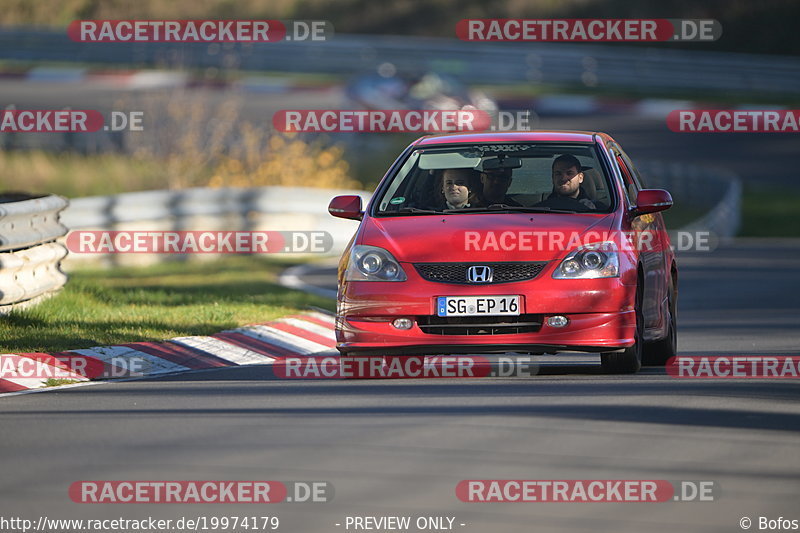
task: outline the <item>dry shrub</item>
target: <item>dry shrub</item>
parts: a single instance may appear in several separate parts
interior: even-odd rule
[[[212,187],[229,186],[239,187],[275,185],[288,186],[302,186],[326,188],[356,188],[360,184],[349,177],[349,165],[343,158],[343,149],[338,146],[328,146],[321,140],[308,141],[301,138],[296,134],[286,133],[272,133],[265,137],[265,133],[248,123],[242,127],[242,143],[235,148],[230,156],[225,156],[217,167],[209,183]]]
[[[263,125],[257,125],[241,119],[241,99],[226,93],[191,92],[180,90],[167,95],[162,94],[142,102],[141,107],[145,113],[146,130],[131,138],[136,157],[161,161],[166,185],[171,189],[195,186],[228,186],[243,187],[276,185],[330,188],[357,188],[359,183],[349,177],[349,166],[344,157],[344,149],[321,138],[309,139],[293,134],[276,132]]]
[[[171,92],[146,93],[133,107],[144,112],[144,131],[130,133],[128,145],[135,158],[159,161],[165,186],[172,189],[206,185],[212,169],[225,154],[233,140],[239,118],[241,103],[239,99],[227,96],[214,100],[216,95],[179,89]],[[126,102],[118,102],[119,109],[131,105]]]

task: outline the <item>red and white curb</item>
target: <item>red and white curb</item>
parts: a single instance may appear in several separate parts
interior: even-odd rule
[[[141,377],[169,374],[195,370],[255,364],[270,364],[288,357],[301,357],[335,350],[334,316],[319,312],[308,312],[301,315],[287,317],[265,324],[247,326],[225,331],[209,336],[180,337],[161,342],[137,342],[120,345],[80,349],[51,354],[37,353],[0,354],[0,393],[13,393],[46,387],[47,375],[78,382],[91,382],[92,371],[79,372],[66,366],[63,361],[71,357],[80,358],[85,369],[100,370],[103,376],[124,375],[128,377],[132,366],[125,363],[134,361],[145,368],[141,373]],[[37,377],[28,377],[22,367],[29,369],[37,365]]]

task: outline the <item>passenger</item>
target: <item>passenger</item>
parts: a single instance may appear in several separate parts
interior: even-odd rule
[[[476,171],[468,168],[457,168],[443,170],[438,176],[435,192],[438,197],[439,209],[459,209],[472,207],[475,199],[475,194],[478,187],[478,176]]]
[[[502,204],[519,207],[521,205],[508,195],[507,192],[512,182],[513,177],[511,168],[500,168],[498,169],[486,170],[480,173],[480,179],[482,186],[482,191],[477,196],[475,204],[480,207],[487,207],[494,204]]]
[[[560,209],[578,210],[582,211],[599,209],[598,207],[586,193],[581,185],[584,179],[581,162],[574,156],[567,153],[558,157],[553,161],[552,170],[553,192],[535,207],[550,207]]]

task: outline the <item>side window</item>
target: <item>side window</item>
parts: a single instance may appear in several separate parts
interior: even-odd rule
[[[632,173],[634,180],[639,188],[639,189],[648,188],[647,184],[640,173],[626,153],[622,149],[617,146],[619,153],[622,157],[625,162],[627,167]]]
[[[401,180],[395,177],[389,187],[384,194],[381,203],[379,207],[380,211],[384,211],[389,207],[391,199],[396,197],[409,187],[409,183],[414,181],[412,170],[415,166],[420,155],[416,152],[409,157],[398,172],[397,175],[402,175],[406,177]],[[415,169],[418,174],[420,169]]]
[[[615,148],[613,152],[616,162],[620,169],[624,184],[625,191],[629,201],[629,205],[636,205],[636,199],[639,191],[639,187],[634,178],[632,173],[625,160]]]
[[[627,158],[623,156],[622,151],[616,143],[609,143],[608,148],[622,176],[622,183],[625,190],[625,194],[628,198],[628,205],[636,205],[636,197],[639,193],[640,188],[631,169],[628,165]]]

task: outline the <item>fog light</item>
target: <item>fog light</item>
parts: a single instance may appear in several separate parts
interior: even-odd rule
[[[567,326],[569,322],[568,318],[564,316],[559,315],[555,316],[549,317],[546,320],[547,325],[551,327],[559,328]]]
[[[413,321],[408,318],[398,318],[394,320],[393,319],[392,324],[396,329],[405,330],[411,329],[413,325]]]

